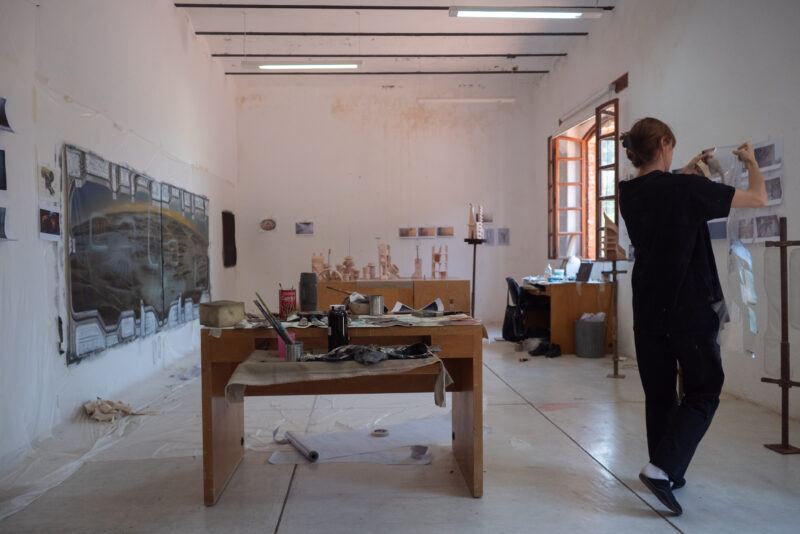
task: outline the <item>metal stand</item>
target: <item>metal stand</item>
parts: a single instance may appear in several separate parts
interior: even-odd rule
[[[475,315],[475,295],[476,273],[476,262],[477,246],[486,242],[484,239],[470,239],[468,238],[463,241],[473,246],[472,278],[471,297],[471,304],[470,302],[471,312],[470,314],[474,319]]]
[[[788,318],[788,281],[787,248],[793,246],[800,246],[800,241],[789,241],[787,235],[787,217],[781,217],[779,221],[780,225],[779,241],[767,241],[764,246],[780,248],[780,273],[781,295],[781,358],[780,379],[776,379],[764,377],[761,381],[767,383],[771,383],[780,385],[782,398],[781,409],[781,444],[765,444],[765,447],[781,454],[800,454],[800,448],[789,445],[789,390],[792,386],[800,387],[800,382],[791,381],[790,364],[790,351]]]
[[[613,373],[607,375],[607,378],[623,379],[626,375],[619,373],[618,329],[618,274],[627,274],[627,271],[617,269],[617,262],[621,260],[614,259],[612,262],[612,269],[608,271],[603,271],[603,274],[611,275],[612,291],[614,292],[613,299],[614,310],[613,317],[612,342],[613,346]]]

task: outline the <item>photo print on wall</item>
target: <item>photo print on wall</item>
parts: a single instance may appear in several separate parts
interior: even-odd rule
[[[298,236],[314,236],[314,223],[309,221],[304,221],[302,222],[295,222],[295,234]]]
[[[8,236],[6,232],[6,208],[1,206],[0,207],[0,240],[7,240]]]
[[[497,244],[501,246],[506,246],[510,245],[510,228],[497,228]]]
[[[400,227],[398,230],[398,237],[402,239],[417,238],[417,227]]]
[[[7,101],[4,97],[0,97],[0,129],[9,132],[14,133],[10,125],[9,121],[7,117],[6,106]]]
[[[436,238],[436,227],[433,226],[429,227],[418,227],[418,237],[423,238]]]

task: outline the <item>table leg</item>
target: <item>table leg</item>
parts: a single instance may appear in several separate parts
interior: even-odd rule
[[[458,386],[452,395],[453,452],[469,490],[473,497],[481,497],[483,493],[483,424],[482,401],[482,341],[480,336],[476,336],[473,340],[473,358],[455,359],[448,362],[460,367],[458,375],[463,378],[466,383]]]
[[[237,364],[211,364],[207,336],[203,336],[201,341],[202,351],[202,397],[204,502],[207,507],[215,504],[242,459],[244,450],[244,403],[228,403],[224,395],[224,387]]]

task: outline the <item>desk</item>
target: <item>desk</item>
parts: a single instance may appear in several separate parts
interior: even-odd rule
[[[331,281],[317,281],[317,309],[322,310],[327,310],[331,304],[341,304],[346,297],[341,291],[349,293],[355,291],[365,295],[384,295],[384,304],[390,309],[399,301],[416,309],[421,308],[437,298],[442,299],[445,311],[458,311],[469,313],[470,307],[470,281],[458,279],[428,280],[400,279],[402,280],[361,280],[353,282]]]
[[[474,497],[481,497],[483,492],[482,345],[483,325],[460,325],[456,326],[420,327],[350,328],[351,343],[358,344],[394,345],[421,341],[441,348],[439,355],[455,382],[448,390],[452,392],[453,453],[469,490]],[[214,337],[208,328],[201,330],[201,353],[204,503],[209,506],[216,502],[241,461],[244,453],[244,403],[228,403],[224,389],[236,366],[256,349],[273,349],[277,347],[275,331],[270,329],[222,330],[220,337]],[[244,395],[326,395],[339,394],[432,392],[437,372],[436,366],[426,366],[404,374],[375,376],[286,384],[264,387],[248,387]],[[292,329],[306,349],[327,349],[327,332],[324,328]]]
[[[612,323],[614,315],[613,283],[589,283],[569,282],[545,285],[542,290],[526,285],[522,285],[529,298],[543,301],[541,306],[530,312],[525,312],[525,325],[549,329],[550,333],[550,342],[560,345],[563,354],[575,354],[575,323],[583,313],[606,312],[604,347],[613,349]]]

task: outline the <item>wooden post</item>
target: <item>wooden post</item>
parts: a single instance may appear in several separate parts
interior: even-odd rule
[[[780,378],[776,379],[764,377],[761,382],[778,384],[781,389],[781,444],[764,444],[767,448],[781,454],[800,454],[800,448],[789,445],[789,390],[792,386],[800,387],[800,382],[791,381],[790,362],[789,324],[788,309],[788,270],[787,249],[791,246],[800,246],[800,241],[789,241],[787,234],[787,217],[780,217],[780,228],[779,241],[769,241],[765,243],[766,247],[780,247],[781,321],[781,355]]]
[[[472,239],[468,238],[463,241],[473,246],[472,278],[471,297],[471,301],[470,305],[471,311],[470,315],[474,318],[475,316],[475,296],[476,274],[476,262],[477,246],[484,243],[486,241],[483,239]]]

